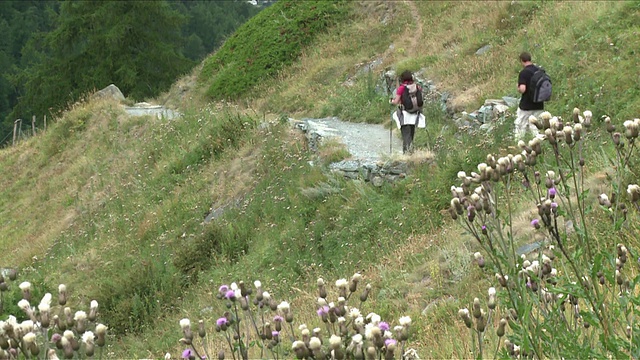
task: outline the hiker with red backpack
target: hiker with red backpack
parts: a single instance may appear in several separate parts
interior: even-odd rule
[[[389,101],[392,105],[398,105],[398,110],[393,114],[393,118],[396,122],[397,127],[401,130],[403,145],[403,155],[412,151],[412,146],[416,125],[420,128],[426,128],[425,116],[421,113],[424,101],[422,89],[418,84],[414,82],[412,71],[406,70],[401,74],[400,79],[403,83],[397,88],[395,97]]]
[[[529,129],[534,135],[538,134],[537,128],[529,122],[529,117],[532,116],[538,117],[544,110],[544,102],[549,100],[552,92],[551,87],[551,80],[544,70],[540,67],[533,64],[531,54],[523,51],[520,55],[520,60],[523,67],[519,74],[517,91],[522,94],[516,116],[515,125],[515,139],[522,139]]]

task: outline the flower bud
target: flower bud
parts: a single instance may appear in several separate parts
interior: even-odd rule
[[[498,327],[496,331],[496,335],[500,338],[505,335],[506,326],[508,322],[505,318],[502,318],[499,322]]]
[[[60,284],[58,288],[59,294],[58,301],[59,305],[63,306],[66,305],[67,297],[67,292],[66,285],[62,284]]]
[[[621,146],[621,134],[618,132],[614,132],[616,133],[613,133],[612,137],[614,145],[618,146],[617,147]]]
[[[484,258],[480,252],[476,252],[474,255],[474,257],[480,268],[484,268],[485,264],[485,262]]]
[[[475,299],[474,297],[472,309],[473,311],[473,315],[476,319],[480,318],[482,314],[481,310],[480,301],[477,297]]]
[[[472,327],[472,321],[469,315],[469,310],[466,308],[458,310],[458,314],[460,317],[464,322],[468,329]]]
[[[574,108],[572,114],[573,121],[574,123],[578,123],[580,122],[579,118],[580,114],[580,110],[578,108]]]

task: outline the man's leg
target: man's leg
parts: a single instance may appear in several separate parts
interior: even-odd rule
[[[532,132],[534,136],[538,134],[538,131],[534,124],[529,123],[529,117],[533,115],[537,117],[544,111],[542,110],[524,110],[517,108],[516,118],[514,122],[515,127],[514,132],[514,136],[516,140],[523,139],[529,129]]]
[[[411,135],[411,129],[414,126],[410,125],[402,125],[401,127],[401,131],[403,143],[403,154],[408,152],[410,147],[412,138]]]
[[[413,152],[413,140],[415,135],[415,131],[416,125],[409,125],[410,127],[410,133],[409,150],[411,152]]]

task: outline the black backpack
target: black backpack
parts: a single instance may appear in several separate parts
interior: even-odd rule
[[[552,84],[551,79],[542,67],[538,67],[534,72],[529,84],[531,91],[531,98],[534,103],[541,103],[550,100],[552,93]]]
[[[405,84],[403,85],[405,88],[401,96],[401,101],[404,111],[411,113],[416,113],[422,110],[424,100],[421,88],[415,83],[410,84]]]

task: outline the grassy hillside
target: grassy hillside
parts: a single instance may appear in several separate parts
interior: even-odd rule
[[[331,282],[359,271],[374,288],[362,312],[374,311],[392,323],[405,314],[413,319],[410,344],[424,358],[470,358],[474,336],[457,317],[458,311],[495,284],[493,273],[479,269],[471,260],[481,246],[447,215],[453,185],[458,185],[457,171],[472,172],[491,153],[501,156],[518,151],[509,135],[511,122],[509,117],[491,135],[460,133],[436,103],[427,108],[428,132],[417,133],[417,146],[430,147],[436,154],[435,164],[415,164],[408,179],[378,188],[332,176],[317,165],[323,162],[307,151],[299,134],[286,126],[286,116],[337,116],[350,121],[386,122],[389,112],[387,97],[375,91],[376,81],[385,68],[420,70],[442,91],[451,92],[455,111],[474,111],[487,99],[515,94],[519,52],[526,50],[552,74],[555,94],[547,109],[570,120],[573,107],[594,112],[594,131],[584,149],[586,188],[597,194],[608,188],[617,168],[610,166],[616,154],[599,118],[609,114],[616,125],[640,115],[640,92],[635,68],[640,8],[636,2],[299,2],[279,1],[248,22],[221,49],[161,99],[177,106],[184,116],[176,120],[127,117],[119,105],[108,101],[79,102],[44,133],[0,152],[0,247],[0,266],[20,268],[19,281],[33,282],[35,299],[65,282],[74,306],[87,307],[92,298],[99,301],[101,320],[109,326],[108,357],[161,357],[169,350],[175,359],[181,353],[179,320],[186,317],[214,323],[226,308],[215,296],[219,285],[258,279],[276,299],[290,301],[298,324],[320,324],[315,311],[317,277]],[[637,213],[630,207],[628,225],[610,233],[606,217],[594,210],[583,222],[594,223],[593,241],[609,249],[620,241],[631,249],[637,247]],[[531,211],[524,201],[524,191],[513,188],[514,228],[510,231],[518,245],[530,242]],[[14,283],[4,298],[4,314],[17,313],[19,291]],[[638,180],[638,161],[633,157],[618,185]],[[221,217],[205,224],[205,216],[213,209],[230,205]],[[223,344],[212,330],[207,340],[212,356]],[[237,78],[249,90],[228,93]],[[554,163],[550,152],[538,160],[545,166]],[[474,55],[477,49],[489,43],[491,49],[483,55]],[[371,73],[362,70],[377,59],[380,63]],[[275,32],[289,40],[273,43]]]

